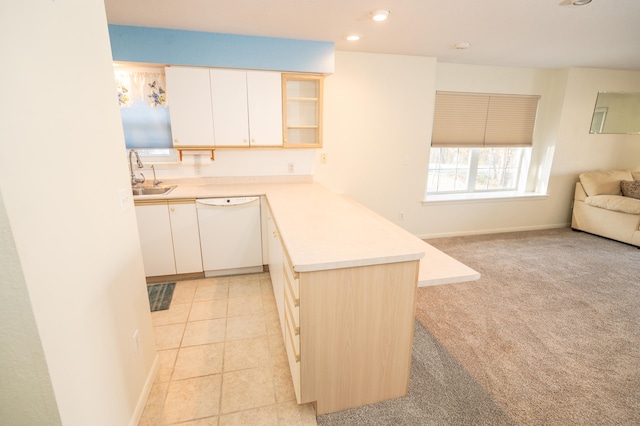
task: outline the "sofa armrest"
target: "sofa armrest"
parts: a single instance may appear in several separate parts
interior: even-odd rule
[[[581,183],[577,182],[576,184],[574,196],[574,200],[577,201],[585,201],[587,195]]]

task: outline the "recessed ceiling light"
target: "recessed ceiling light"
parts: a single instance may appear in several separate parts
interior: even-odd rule
[[[358,35],[352,34],[354,35],[350,35],[346,36],[346,40],[351,41],[356,41],[360,40],[361,37]]]
[[[373,20],[379,22],[383,21],[387,19],[391,11],[387,10],[375,10],[370,13],[371,16]]]

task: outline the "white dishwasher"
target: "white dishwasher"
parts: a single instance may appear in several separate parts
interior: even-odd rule
[[[260,196],[238,197],[196,199],[196,205],[199,228],[203,265],[206,277],[263,272],[262,255],[260,203]]]

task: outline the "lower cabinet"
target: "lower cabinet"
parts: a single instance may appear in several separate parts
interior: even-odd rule
[[[283,264],[283,258],[284,254],[279,234],[273,217],[269,209],[267,209],[267,242],[268,262],[271,280],[275,299],[278,310],[281,328],[284,337],[285,328],[284,327],[284,287]]]
[[[419,267],[419,261],[415,261],[305,272],[295,272],[284,244],[270,234],[269,255],[270,272],[283,331],[285,346],[297,402],[301,403],[316,402],[316,414],[324,414],[404,396],[408,393],[414,321],[414,309]]]
[[[162,201],[136,201],[136,214],[146,277],[199,272],[203,271],[198,228],[197,214],[194,200],[164,200]]]
[[[294,272],[290,260],[285,253],[283,266],[284,282],[284,300],[285,298],[284,315],[285,319],[284,324],[285,329],[284,334],[285,347],[292,377],[297,403],[308,402],[303,400],[301,390],[301,385],[300,368],[301,364],[300,335],[300,291],[298,274]]]
[[[197,213],[194,200],[186,202],[169,200],[168,206],[171,223],[173,242],[173,249],[177,274],[203,272],[203,265],[197,215]]]

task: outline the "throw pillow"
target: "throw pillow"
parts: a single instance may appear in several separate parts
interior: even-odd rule
[[[630,197],[640,199],[640,180],[628,181],[620,181],[622,195],[626,197]]]

